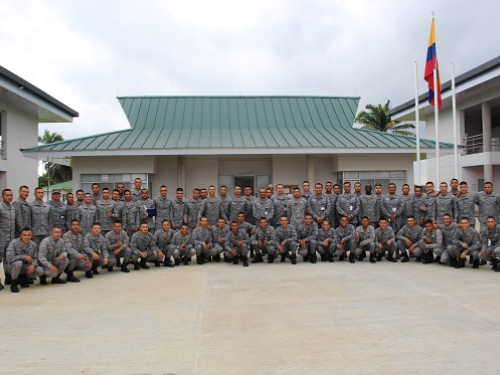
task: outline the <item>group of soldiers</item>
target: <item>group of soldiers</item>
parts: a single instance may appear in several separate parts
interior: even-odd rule
[[[363,192],[360,182],[355,183],[353,192],[348,181],[342,185],[315,183],[313,192],[308,181],[294,188],[290,198],[282,184],[272,185],[259,189],[256,197],[251,188],[235,186],[231,198],[226,187],[202,189],[193,189],[191,197],[186,199],[182,188],[176,188],[175,198],[168,197],[168,187],[161,185],[158,196],[151,198],[148,189],[142,188],[142,180],[137,178],[131,191],[120,183],[112,192],[96,183],[92,185],[92,193],[85,193],[81,190],[67,194],[65,204],[61,199],[61,190],[52,189],[50,201],[44,202],[44,188],[34,188],[34,200],[28,203],[29,187],[21,186],[15,201],[11,189],[3,189],[0,207],[0,257],[3,261],[6,283],[15,294],[20,287],[29,287],[38,276],[42,285],[46,285],[49,277],[54,285],[80,281],[73,272],[82,270],[88,279],[99,273],[99,267],[110,272],[117,266],[123,273],[129,273],[128,265],[132,262],[134,270],[149,269],[149,265],[171,267],[189,264],[194,256],[198,265],[220,261],[247,266],[251,257],[251,264],[266,261],[271,264],[278,258],[296,264],[298,254],[306,261],[316,263],[318,254],[323,262],[348,259],[350,263],[363,260],[368,254],[371,264],[386,258],[389,262],[408,262],[412,257],[425,264],[436,262],[458,268],[465,267],[467,257],[474,269],[490,261],[495,271],[500,271],[500,227],[497,223],[500,206],[500,197],[494,193],[492,183],[486,181],[483,192],[470,193],[466,182],[440,183],[438,191],[432,182],[425,183],[425,193],[421,186],[415,186],[412,193],[409,185],[404,184],[399,195],[395,184],[388,184],[388,194],[382,194],[382,186],[366,184]],[[480,233],[474,228],[476,205],[479,212]]]

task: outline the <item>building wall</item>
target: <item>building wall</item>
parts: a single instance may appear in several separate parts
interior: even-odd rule
[[[4,146],[4,155],[2,160],[0,160],[0,170],[2,177],[0,180],[0,190],[9,188],[16,192],[21,185],[27,185],[32,192],[38,184],[38,161],[33,159],[23,157],[19,149],[30,147],[37,144],[38,134],[38,120],[37,115],[22,111],[14,107],[1,103],[0,106],[3,110],[2,115],[1,135]]]
[[[159,191],[161,185],[166,185],[168,189],[168,194],[173,197],[174,196],[178,181],[177,178],[177,157],[173,156],[173,157],[157,159],[155,162],[154,174],[152,177],[152,189],[153,193],[150,195],[154,196],[158,195]]]
[[[200,187],[207,187],[211,185],[217,186],[219,173],[218,162],[217,156],[208,156],[204,157],[186,157],[186,188],[189,196],[192,189]]]
[[[272,155],[272,175],[271,180],[273,184],[296,185],[296,184],[300,185],[307,177],[306,162],[306,155]]]
[[[337,173],[332,168],[332,155],[316,155],[315,160],[315,177],[316,177],[315,181],[310,181],[312,185],[317,182],[323,183],[323,185],[328,181],[332,182],[333,184],[337,183]]]

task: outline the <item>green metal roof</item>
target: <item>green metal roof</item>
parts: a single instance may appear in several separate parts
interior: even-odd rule
[[[417,147],[415,137],[410,137],[353,128],[353,124],[360,98],[346,97],[291,97],[287,96],[259,97],[205,97],[149,96],[147,97],[122,97],[118,98],[131,126],[129,129],[37,146],[21,150],[25,152],[74,152],[81,151],[170,150],[233,149],[312,149],[393,148],[408,149]],[[421,139],[421,148],[434,148],[434,141]],[[442,148],[453,148],[451,144],[441,143]]]

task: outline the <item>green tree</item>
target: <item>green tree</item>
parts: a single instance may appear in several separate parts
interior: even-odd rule
[[[72,167],[64,165],[54,163],[50,162],[43,162],[44,166],[45,172],[39,179],[40,186],[46,186],[50,183],[51,184],[55,184],[63,182],[72,180]],[[44,144],[44,145],[65,140],[62,136],[56,132],[51,133],[46,129],[42,137],[39,136],[38,139],[39,144]]]
[[[366,105],[365,109],[368,110],[359,113],[354,122],[364,125],[360,128],[362,129],[373,130],[382,132],[386,132],[400,135],[411,136],[415,136],[414,132],[405,130],[408,129],[415,129],[414,125],[409,123],[401,124],[400,121],[393,121],[389,115],[387,114],[390,109],[390,103],[389,99],[385,105],[378,104],[377,106],[370,104]]]

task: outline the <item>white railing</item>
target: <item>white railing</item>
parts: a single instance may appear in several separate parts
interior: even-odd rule
[[[484,143],[483,134],[478,134],[480,135],[469,136],[463,141],[466,146],[466,154],[475,154],[484,152]],[[500,151],[500,138],[493,138],[490,140],[491,144],[491,148],[494,153]]]

